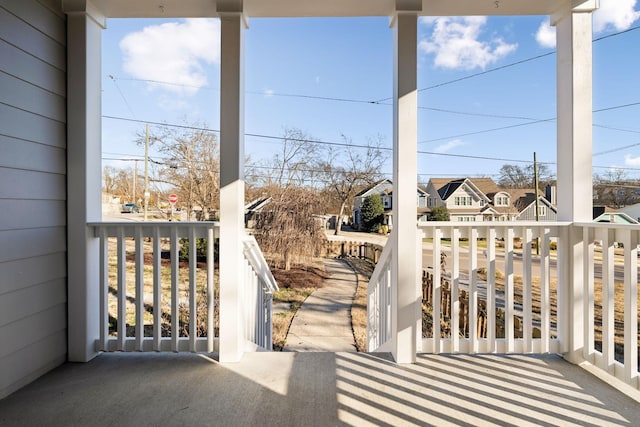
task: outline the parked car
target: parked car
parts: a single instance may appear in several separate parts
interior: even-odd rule
[[[124,204],[123,204],[121,209],[121,213],[139,213],[140,211],[139,207],[136,204],[132,203],[126,203]]]

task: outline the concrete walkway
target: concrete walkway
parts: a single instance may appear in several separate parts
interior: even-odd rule
[[[351,322],[350,311],[357,285],[357,279],[355,274],[345,261],[334,259],[326,259],[325,264],[325,269],[330,275],[329,279],[325,281],[324,286],[308,297],[298,310],[291,324],[283,351],[302,352],[306,351],[343,352],[356,351]]]

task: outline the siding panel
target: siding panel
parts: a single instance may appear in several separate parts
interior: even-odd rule
[[[34,258],[28,258],[0,263],[0,278],[0,298],[4,298],[3,294],[22,289],[36,284],[59,279],[64,279],[66,276],[66,255],[63,251]]]
[[[46,118],[35,114],[8,106],[3,103],[4,95],[0,93],[0,135],[7,136],[62,148],[66,148],[66,129],[64,123]]]
[[[64,252],[66,249],[66,231],[65,227],[57,227],[55,228],[38,228],[23,230],[0,231],[0,241],[4,243],[0,247],[0,263],[25,258],[31,258],[59,252]],[[33,260],[34,268],[38,260]]]
[[[10,13],[5,9],[0,6],[0,38],[26,52],[43,60],[61,70],[66,70],[66,64],[65,47],[20,19]]]
[[[1,1],[0,5],[19,18],[24,21],[28,21],[30,26],[32,26],[49,37],[53,39],[58,43],[64,46],[66,43],[66,36],[65,31],[63,18],[57,15],[51,10],[37,2],[25,1]]]
[[[49,309],[0,327],[0,340],[3,344],[0,348],[0,358],[4,357],[12,353],[28,346],[66,328],[66,304],[60,304]]]
[[[66,122],[66,103],[64,98],[5,73],[0,72],[0,91],[3,95],[3,103],[7,104],[16,108],[34,113],[56,121],[62,122]]]
[[[66,96],[66,77],[64,72],[17,48],[1,40],[0,41],[0,58],[6,58],[0,64],[0,70],[8,74],[15,76],[32,84],[61,96]]]
[[[25,169],[42,172],[62,174],[66,173],[66,151],[58,147],[49,146],[0,135],[0,162],[0,167],[4,167],[16,169]]]
[[[65,176],[17,169],[0,169],[0,199],[27,199],[64,200],[66,192],[65,185]],[[40,226],[35,223],[34,226]]]
[[[7,356],[0,359],[0,399],[22,387],[65,361],[66,357],[66,331],[59,331],[59,332]]]
[[[67,343],[67,315],[66,188],[66,20],[59,0],[0,0],[0,243],[0,366],[0,399],[62,363],[66,359]]]
[[[0,299],[0,327],[4,326],[24,318],[32,316],[56,306],[66,303],[66,282],[63,278],[53,281],[44,283],[26,288],[9,294]]]
[[[65,219],[66,211],[66,203],[61,200],[18,200],[0,199],[0,212],[2,212],[4,218],[0,224],[0,231],[13,230],[40,227],[63,227],[67,224]]]

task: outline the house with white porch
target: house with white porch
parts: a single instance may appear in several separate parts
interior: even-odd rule
[[[592,222],[592,12],[598,8],[598,0],[349,0],[339,1],[289,0],[1,0],[0,5],[0,281],[0,399],[0,423],[90,422],[118,424],[177,422],[204,424],[222,420],[254,424],[282,409],[278,422],[297,410],[319,424],[478,423],[521,420],[557,422],[630,423],[638,419],[635,402],[604,385],[576,377],[577,364],[611,383],[638,390],[638,245],[640,230],[633,226]],[[277,288],[259,249],[244,231],[244,33],[250,30],[251,18],[387,16],[393,47],[393,166],[394,228],[368,286],[368,354],[320,355],[257,353],[270,348],[270,295]],[[547,15],[557,30],[557,108],[558,222],[417,223],[417,27],[420,16]],[[110,18],[215,17],[221,21],[220,118],[220,223],[104,223],[101,219],[101,34]],[[440,259],[445,237],[451,254],[452,293],[461,285],[460,270],[468,271],[469,332],[455,334],[460,305],[451,306],[452,335],[445,335],[435,320],[431,336],[423,336],[421,271],[430,263],[433,269],[434,319],[442,318]],[[207,262],[201,285],[194,255],[184,276],[175,255],[164,263],[161,253],[177,254],[181,238],[194,243],[197,238],[207,238]],[[514,238],[525,242],[519,257],[523,279],[522,309],[514,301]],[[206,302],[207,336],[197,335],[196,299]],[[487,335],[478,334],[478,300],[486,294]],[[615,318],[614,281],[622,281],[624,317]],[[530,241],[557,239],[557,252],[550,253],[544,243],[534,261]],[[594,239],[602,239],[601,276],[594,277]],[[498,262],[504,270],[504,296],[498,301],[494,281]],[[496,334],[496,305],[504,306],[503,335]],[[468,262],[462,263],[459,252],[461,238],[467,239]],[[532,309],[534,271],[536,276],[540,306]],[[603,299],[596,318],[594,303],[595,285]],[[478,257],[478,239],[487,241],[487,256]],[[621,260],[611,249],[617,240],[625,246]],[[147,309],[152,301],[155,308],[167,306],[168,317]],[[154,269],[149,279],[144,272],[148,252]],[[487,281],[478,282],[480,264],[487,270]],[[122,388],[141,390],[119,400]],[[562,359],[542,359],[531,355],[560,354]],[[433,242],[429,253],[423,251],[423,236]],[[214,240],[219,240],[219,262],[214,262]],[[521,383],[502,397],[494,392]],[[184,320],[178,318],[182,306],[190,307]],[[203,357],[181,358],[181,353],[201,353]],[[496,250],[495,240],[504,238],[504,248]],[[491,405],[478,405],[480,399],[492,398]],[[553,386],[553,401],[544,398]],[[523,330],[516,335],[516,317]],[[165,264],[171,273],[159,274]],[[169,288],[170,298],[158,291]],[[540,375],[550,375],[542,385]]]

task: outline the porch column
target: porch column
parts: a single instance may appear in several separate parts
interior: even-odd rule
[[[96,356],[95,341],[99,336],[99,295],[98,290],[99,276],[99,244],[86,222],[101,221],[101,32],[106,26],[106,19],[88,0],[63,1],[63,7],[67,17],[67,203],[68,326],[68,360],[78,362],[86,362]]]
[[[416,239],[417,226],[417,101],[417,13],[421,7],[421,1],[411,2],[404,1],[402,11],[398,11],[392,23],[394,38],[393,124],[393,231],[390,237],[393,251],[392,260],[392,315],[393,355],[397,363],[414,363],[416,359],[417,344],[421,337],[421,294],[419,285],[420,269],[418,262],[417,251],[421,250]]]
[[[592,12],[597,9],[597,0],[591,0],[574,8],[564,10],[553,16],[552,21],[557,30],[557,147],[558,219],[562,221],[579,222],[592,222],[592,216]],[[584,344],[584,303],[587,297],[584,293],[583,281],[584,253],[582,243],[582,233],[571,226],[569,232],[565,234],[567,249],[560,254],[559,267],[559,278],[568,285],[560,293],[559,310],[563,327],[559,332],[562,346],[562,351],[567,359],[574,362],[579,361]]]
[[[220,259],[220,327],[219,354],[220,362],[238,362],[243,354],[244,333],[240,316],[240,306],[239,290],[243,270],[242,239],[244,235],[244,98],[243,43],[244,21],[240,11],[221,14],[221,48],[220,145]]]

